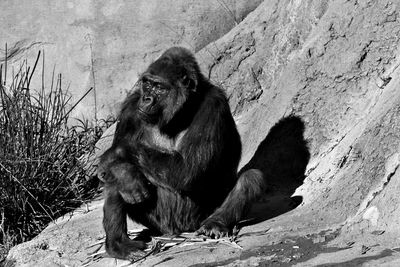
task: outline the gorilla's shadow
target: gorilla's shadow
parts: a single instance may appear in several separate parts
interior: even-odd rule
[[[296,208],[302,201],[302,196],[297,196],[291,197],[294,192],[304,181],[306,167],[309,161],[310,155],[306,142],[303,135],[304,131],[304,123],[299,117],[293,116],[281,119],[278,123],[273,126],[264,140],[260,144],[251,160],[241,169],[240,173],[249,169],[257,169],[262,172],[267,183],[267,189],[261,201],[254,204],[242,225],[247,225],[257,223],[272,218]]]

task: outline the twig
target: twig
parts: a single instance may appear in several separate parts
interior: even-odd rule
[[[94,103],[94,107],[95,125],[98,126],[97,109],[97,102],[96,85],[94,68],[94,64],[93,47],[93,41],[90,35],[88,37],[89,41],[89,45],[91,54],[91,71],[93,83],[93,89]]]
[[[92,244],[85,248],[87,248],[88,249],[100,244],[103,244],[104,242],[104,240],[102,240],[97,242],[93,244]]]
[[[162,243],[158,241],[156,241],[151,250],[143,256],[131,261],[130,264],[129,264],[125,266],[129,266],[131,264],[135,263],[144,259],[153,254],[154,254],[158,253],[161,249],[162,245]]]
[[[32,80],[33,75],[35,72],[39,59],[40,59],[41,51],[39,50],[34,66],[27,82],[27,87],[28,89],[31,82],[31,78]]]
[[[93,88],[92,86],[81,98],[77,101],[61,119],[61,121],[65,119],[74,108],[87,96]]]
[[[91,254],[88,256],[94,258],[95,257],[102,254],[106,254],[106,251],[104,250],[100,251],[98,251]]]
[[[226,245],[230,246],[234,248],[242,250],[243,248],[240,246],[234,241],[232,241],[223,239],[219,241],[222,241],[220,242]]]
[[[7,73],[7,64],[8,60],[7,49],[7,42],[5,45],[5,69],[4,74],[5,72],[4,81],[4,86],[6,85]]]

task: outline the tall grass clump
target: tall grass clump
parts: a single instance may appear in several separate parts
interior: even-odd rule
[[[92,127],[84,120],[77,126],[68,126],[69,113],[76,106],[69,103],[71,98],[67,95],[63,89],[61,74],[55,75],[53,70],[50,86],[45,89],[44,74],[44,59],[41,76],[41,88],[30,89],[31,80],[36,70],[40,56],[40,51],[32,70],[28,65],[26,60],[22,62],[17,72],[13,74],[12,80],[6,82],[4,64],[0,68],[0,248],[6,249],[15,244],[28,240],[39,233],[49,222],[82,204],[96,194],[97,182],[86,174],[84,165],[79,159],[91,152],[102,132],[101,128],[96,125]]]

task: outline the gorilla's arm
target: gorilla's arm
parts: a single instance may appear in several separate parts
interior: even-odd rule
[[[113,146],[118,145],[122,143],[125,147],[129,147],[131,148],[133,144],[132,140],[134,140],[139,133],[138,132],[141,127],[142,121],[137,117],[138,104],[140,97],[140,92],[136,91],[126,98],[123,104],[118,118],[118,122],[114,136],[113,142]]]
[[[131,162],[132,160],[131,156],[134,149],[130,141],[133,140],[138,133],[137,133],[140,128],[140,120],[137,118],[136,113],[137,105],[140,94],[136,92],[131,95],[127,97],[122,106],[122,108],[118,118],[118,121],[112,144],[112,146],[108,149],[101,155],[99,163],[97,168],[97,172],[98,178],[104,182],[111,182],[106,180],[106,174],[110,169],[110,167],[117,164]]]

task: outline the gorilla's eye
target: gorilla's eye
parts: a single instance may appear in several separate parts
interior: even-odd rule
[[[156,94],[163,94],[167,92],[167,87],[166,87],[160,83],[156,83],[153,85],[153,89]]]
[[[150,81],[147,80],[143,82],[143,89],[148,90],[150,90],[152,87],[152,85]]]

